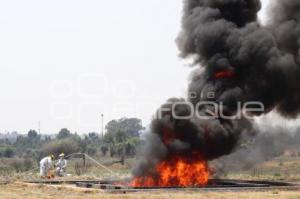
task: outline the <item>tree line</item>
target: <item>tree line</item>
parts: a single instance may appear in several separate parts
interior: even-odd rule
[[[128,157],[134,157],[136,154],[138,146],[140,143],[140,135],[145,128],[143,127],[140,119],[136,118],[122,118],[120,119],[110,121],[105,127],[105,134],[102,138],[97,132],[92,132],[82,135],[70,132],[67,128],[63,128],[54,136],[42,136],[35,130],[29,130],[27,135],[19,135],[16,140],[12,141],[5,139],[0,139],[0,157],[5,158],[16,158],[31,159],[37,162],[44,156],[51,154],[57,155],[62,152],[66,154],[79,153],[87,153],[88,155],[95,156]]]

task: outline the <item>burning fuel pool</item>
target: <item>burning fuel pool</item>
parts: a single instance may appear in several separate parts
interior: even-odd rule
[[[203,186],[207,184],[210,175],[210,171],[206,161],[204,161],[199,153],[192,153],[191,155],[187,156],[174,155],[161,162],[157,164],[155,170],[153,174],[134,178],[132,184],[133,187],[180,187],[199,186]]]

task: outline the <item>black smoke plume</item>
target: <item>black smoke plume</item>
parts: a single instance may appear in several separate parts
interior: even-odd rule
[[[250,101],[262,102],[265,107],[264,112],[256,112],[252,115],[266,114],[272,110],[276,110],[282,115],[289,118],[296,118],[300,111],[300,59],[299,55],[300,35],[300,0],[273,0],[270,23],[264,26],[258,21],[257,14],[261,8],[260,0],[184,0],[184,6],[182,22],[182,29],[178,37],[177,42],[181,57],[193,59],[193,64],[198,67],[194,72],[189,87],[189,93],[187,99],[171,99],[157,111],[162,113],[162,117],[157,117],[152,121],[150,131],[147,137],[141,160],[134,170],[134,176],[142,176],[150,173],[158,162],[173,154],[179,154],[188,155],[195,151],[200,152],[204,160],[211,160],[232,153],[239,141],[241,134],[255,134],[255,130],[252,126],[252,121],[244,118],[232,120],[215,115],[215,119],[201,120],[195,115],[188,119],[177,119],[172,116],[174,112],[180,116],[190,115],[191,111],[189,106],[185,105],[176,106],[175,111],[171,111],[172,104],[180,102],[190,102],[197,108],[196,113],[202,115],[212,115],[212,105],[195,106],[200,102],[209,101],[219,103],[228,117],[240,111],[237,107],[239,103],[244,104]],[[172,138],[171,141],[165,142],[166,135]]]

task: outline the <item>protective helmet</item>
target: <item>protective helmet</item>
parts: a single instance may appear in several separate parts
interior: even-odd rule
[[[61,157],[65,157],[65,155],[66,154],[62,153],[58,156]]]

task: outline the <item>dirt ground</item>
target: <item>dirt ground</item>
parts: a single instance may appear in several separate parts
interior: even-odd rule
[[[300,190],[296,191],[281,191],[277,190],[262,192],[195,192],[177,192],[141,193],[117,194],[113,194],[105,193],[99,190],[92,190],[88,189],[74,188],[67,186],[60,186],[36,185],[32,185],[21,183],[15,183],[11,184],[5,185],[0,185],[0,198],[3,199],[50,199],[64,198],[77,199],[116,199],[123,198],[127,199],[131,198],[136,199],[176,199],[193,199],[206,198],[235,199],[233,198],[242,199],[257,199],[274,198],[300,199]]]

